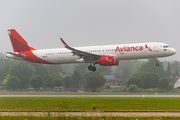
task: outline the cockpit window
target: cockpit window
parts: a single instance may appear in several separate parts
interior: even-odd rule
[[[164,45],[163,48],[170,48],[170,46],[166,45]]]

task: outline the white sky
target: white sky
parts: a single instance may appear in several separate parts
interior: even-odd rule
[[[13,51],[8,34],[7,29],[11,28],[16,29],[29,44],[33,47],[37,49],[56,48],[62,48],[63,46],[59,38],[61,37],[71,46],[105,45],[114,44],[132,43],[145,42],[161,42],[166,43],[177,50],[177,53],[173,56],[165,58],[159,60],[175,60],[180,61],[180,49],[179,45],[180,41],[180,0],[0,0],[0,52],[4,53],[7,51]]]

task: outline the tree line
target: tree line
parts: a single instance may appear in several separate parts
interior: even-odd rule
[[[174,67],[174,63],[175,64],[177,65],[177,61],[175,61],[170,64],[170,62],[167,62],[167,66],[165,70],[163,62],[159,62],[160,66],[158,67],[155,66],[156,63],[154,59],[149,59],[148,61],[142,64],[140,68],[138,68],[136,72],[129,75],[126,79],[126,86],[129,87],[132,85],[136,85],[139,88],[146,89],[153,88],[157,88],[163,91],[169,91],[173,90],[173,83],[170,82],[168,78],[170,76],[176,75],[174,76],[179,76],[179,71],[178,73],[179,67],[179,66]]]
[[[5,88],[14,90],[19,89],[26,89],[30,87],[32,87],[35,89],[44,88],[44,89],[48,88],[52,88],[62,86],[66,88],[77,88],[75,89],[84,88],[91,88],[92,91],[96,91],[97,88],[103,86],[106,81],[103,75],[99,73],[94,73],[90,72],[85,74],[81,74],[78,70],[79,69],[74,69],[73,73],[69,74],[66,73],[68,72],[62,71],[60,68],[57,73],[56,71],[56,67],[55,66],[55,70],[51,71],[53,67],[52,66],[48,67],[41,64],[27,62],[25,61],[18,61],[10,60],[12,61],[7,60],[0,68],[0,71],[1,85]],[[63,76],[64,73],[67,76]],[[50,72],[49,70],[50,67]]]
[[[0,81],[2,86],[8,89],[16,90],[17,89],[25,89],[29,87],[32,87],[36,89],[42,88],[46,89],[47,88],[53,88],[56,86],[62,86],[65,88],[77,88],[75,89],[84,88],[91,88],[92,91],[96,91],[98,87],[99,88],[103,86],[106,81],[104,78],[104,75],[113,75],[122,81],[121,85],[129,88],[131,85],[135,85],[139,88],[146,89],[153,88],[164,89],[168,91],[172,88],[172,84],[168,81],[167,77],[171,75],[175,75],[179,76],[180,64],[178,61],[166,62],[168,61],[159,62],[160,66],[156,67],[156,63],[154,59],[150,59],[147,61],[138,61],[134,60],[124,61],[120,61],[120,65],[115,67],[108,66],[100,66],[96,65],[97,69],[97,72],[91,72],[87,70],[87,64],[83,64],[61,65],[45,65],[34,63],[5,59],[1,53],[0,55]],[[61,72],[64,75],[60,75]]]

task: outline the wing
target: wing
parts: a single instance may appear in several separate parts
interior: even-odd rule
[[[64,45],[64,47],[72,51],[73,55],[75,55],[79,56],[79,59],[82,58],[86,61],[85,62],[93,61],[98,59],[99,58],[103,56],[101,55],[99,55],[91,53],[86,52],[79,50],[76,49],[71,47],[65,43],[65,41],[61,38],[60,38],[62,42]]]

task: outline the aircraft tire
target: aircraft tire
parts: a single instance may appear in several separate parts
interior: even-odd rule
[[[91,66],[93,65],[89,65],[88,67],[88,71],[89,69],[91,71],[93,67]]]
[[[156,63],[156,66],[159,67],[159,63]]]
[[[96,71],[96,67],[92,67],[92,71],[95,72]]]

